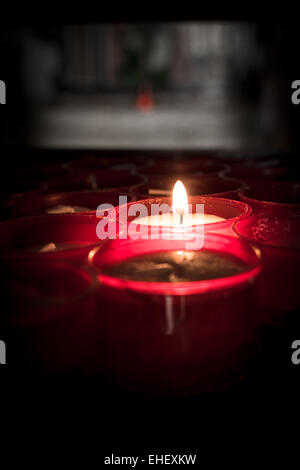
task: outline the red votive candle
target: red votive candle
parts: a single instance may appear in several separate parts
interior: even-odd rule
[[[14,263],[17,267],[23,262],[30,260],[44,260],[52,261],[64,259],[65,260],[78,260],[83,261],[91,248],[100,242],[96,234],[96,226],[100,219],[94,214],[62,214],[60,215],[27,217],[18,219],[11,220],[0,223],[0,264],[9,264]]]
[[[239,193],[240,199],[250,205],[255,213],[261,212],[277,214],[284,213],[293,213],[300,212],[300,182],[285,181],[271,182],[267,181],[262,184],[252,185],[248,188],[242,189]]]
[[[152,167],[148,168],[138,171],[138,174],[151,178],[150,177],[154,175],[174,175],[178,177],[184,175],[212,175],[216,176],[228,169],[227,165],[216,164],[212,163],[210,164],[200,161],[202,160],[189,161],[185,162],[185,160],[180,161],[174,160],[175,161],[160,162]]]
[[[15,182],[7,188],[7,195],[3,196],[1,202],[8,212],[8,216],[11,216],[12,208],[15,204],[18,199],[26,194],[34,195],[39,193],[47,187],[41,183],[37,183],[29,184]]]
[[[242,240],[210,233],[206,234],[203,250],[186,252],[185,243],[179,240],[118,240],[108,242],[89,256],[90,262],[98,270],[99,287],[98,312],[99,324],[99,355],[102,359],[101,366],[104,374],[114,381],[135,390],[154,393],[182,393],[205,392],[218,388],[237,377],[242,372],[256,336],[256,329],[260,320],[253,305],[255,281],[260,271],[259,253]],[[189,259],[203,255],[211,257],[207,262],[208,269],[215,265],[216,271],[210,273],[210,279],[188,281],[190,275],[197,277],[202,261]],[[234,260],[239,266],[240,270],[225,277],[217,266],[220,259],[224,266]],[[178,269],[180,282],[165,282],[164,277],[169,280]],[[134,275],[131,267],[125,265],[135,260]],[[165,260],[157,262],[157,256],[167,256]]]
[[[293,310],[300,307],[299,286],[300,264],[300,216],[296,217],[270,214],[257,214],[247,219],[237,222],[233,228],[238,235],[258,246],[262,254],[262,274],[259,286],[261,304],[274,310]]]
[[[65,213],[79,212],[80,213],[95,211],[100,204],[110,204],[114,206],[119,206],[119,196],[126,196],[128,203],[136,199],[132,194],[125,193],[111,192],[87,191],[79,191],[77,192],[45,193],[46,192],[25,194],[21,197],[17,198],[12,205],[11,209],[13,216],[22,216],[46,214]]]
[[[70,170],[61,164],[56,163],[52,164],[48,163],[49,164],[42,164],[36,165],[17,171],[17,179],[26,182],[34,182],[49,181],[58,178],[63,177],[69,174]]]
[[[94,357],[95,305],[97,280],[92,273],[81,267],[65,263],[49,263],[46,269],[44,263],[30,262],[22,264],[18,270],[6,267],[2,282],[4,309],[4,324],[5,340],[10,352],[10,365],[44,374],[86,371],[90,369]]]
[[[203,176],[186,176],[184,174],[181,180],[189,192],[189,195],[194,196],[207,195],[230,199],[238,199],[238,192],[243,189],[243,184],[237,180],[225,179],[220,177],[207,175]],[[131,191],[138,199],[142,199],[166,196],[171,196],[174,185],[176,183],[177,177],[167,177],[153,176],[148,178],[148,182],[144,184],[132,188]]]
[[[247,185],[252,185],[256,183],[263,182],[269,180],[278,180],[287,179],[289,176],[289,171],[287,167],[278,166],[280,167],[260,168],[239,168],[235,169],[227,170],[223,172],[223,177],[236,179],[242,182]]]
[[[79,169],[98,170],[120,168],[137,169],[141,169],[149,167],[153,165],[153,160],[150,158],[143,155],[134,155],[129,153],[121,156],[110,155],[106,157],[102,156],[88,156],[76,159],[67,163],[68,167],[72,169],[77,171]]]
[[[7,197],[7,200],[12,199],[18,195],[29,192],[35,192],[43,190],[46,186],[46,185],[41,182],[24,182],[16,180],[10,183],[9,185],[9,189],[7,186],[7,193],[9,192],[10,196]]]
[[[86,169],[69,175],[68,177],[49,182],[47,187],[49,191],[57,192],[64,191],[96,190],[97,191],[123,191],[127,192],[131,187],[145,182],[145,178],[137,175],[128,170],[88,170]]]
[[[191,213],[196,214],[196,204],[204,204],[204,225],[202,221],[199,225],[203,225],[203,232],[211,231],[218,232],[225,234],[233,234],[232,227],[233,223],[241,219],[249,216],[251,212],[251,207],[243,202],[233,200],[214,197],[198,196],[191,196],[188,200],[191,205]],[[139,214],[135,215],[129,215],[133,204],[141,204],[145,206],[149,215],[151,215],[151,206],[154,204],[168,204],[169,207],[172,206],[172,198],[154,198],[133,202],[124,206],[115,208],[115,216],[111,217],[116,220],[117,224],[116,228],[117,232],[121,237],[128,232],[128,226],[133,222],[140,226],[136,231],[141,231],[141,226],[138,218]],[[167,231],[189,236],[196,231],[197,224],[186,227],[182,227],[162,226],[158,225],[159,237]],[[143,231],[151,239],[151,230],[153,225],[157,226],[157,224],[147,225],[143,224]],[[205,217],[209,215],[215,216],[224,220],[209,223],[205,221]]]
[[[247,167],[254,168],[262,168],[266,167],[269,168],[278,166],[282,165],[282,155],[274,153],[268,154],[252,154],[246,153],[242,151],[228,151],[222,150],[219,154],[216,159],[220,163],[228,165],[234,169]]]
[[[154,173],[167,173],[170,171],[181,173],[192,173],[208,166],[211,166],[215,164],[214,160],[210,158],[204,157],[197,158],[195,155],[195,157],[185,156],[186,157],[170,158],[163,158],[155,160],[152,168]]]

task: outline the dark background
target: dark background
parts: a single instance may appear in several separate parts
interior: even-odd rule
[[[9,184],[9,171],[17,165],[25,167],[31,163],[66,159],[66,153],[74,149],[80,154],[88,149],[149,151],[164,148],[174,154],[188,148],[220,148],[249,153],[279,153],[292,161],[296,176],[299,166],[299,130],[300,108],[291,103],[291,82],[300,78],[298,54],[298,25],[292,22],[241,21],[225,22],[208,18],[204,21],[131,22],[122,24],[110,17],[98,22],[53,21],[51,25],[29,19],[22,24],[3,26],[0,35],[0,79],[7,83],[7,105],[1,107],[1,145],[0,149],[2,186]],[[293,366],[290,361],[292,341],[300,336],[299,321],[296,317],[288,328],[265,338],[263,356],[253,366],[254,374],[234,387],[207,397],[173,398],[152,398],[133,394],[106,384],[72,377],[62,377],[52,380],[23,376],[21,372],[1,367],[1,410],[6,419],[4,433],[15,447],[15,452],[7,452],[12,464],[18,457],[38,464],[42,469],[47,461],[55,468],[61,463],[62,455],[66,456],[68,464],[75,458],[83,467],[89,468],[92,457],[96,468],[111,451],[120,455],[142,455],[148,451],[162,453],[198,452],[198,465],[204,466],[204,459],[208,457],[211,465],[217,459],[245,466],[245,461],[256,466],[264,454],[268,462],[282,454],[287,466],[287,460],[297,448],[300,366]],[[143,116],[135,103],[140,92],[145,89],[153,95],[154,107],[150,114]],[[159,132],[161,120],[168,123],[163,133]],[[109,131],[100,134],[104,122]],[[288,448],[284,447],[284,438],[288,438]],[[119,58],[111,64],[112,54]],[[199,49],[199,41],[206,46]],[[128,118],[120,121],[120,114]],[[107,56],[106,50],[115,51]]]
[[[255,151],[297,150],[299,146],[297,127],[298,109],[291,102],[291,83],[298,78],[299,62],[297,58],[297,26],[293,23],[267,23],[248,21],[205,21],[107,23],[34,25],[18,27],[7,26],[1,29],[1,79],[6,82],[8,106],[2,112],[2,142],[9,146],[59,148],[110,148],[114,146],[118,148],[208,148],[244,149]],[[136,107],[137,96],[144,91],[152,94],[154,105],[151,122],[146,120],[141,128],[137,127],[140,116]],[[168,121],[167,138],[163,138],[155,124],[163,118]],[[194,119],[188,122],[189,130],[181,124],[185,111],[185,120],[190,113]],[[131,127],[117,117],[121,113],[129,116]],[[123,131],[131,131],[129,140],[124,139]],[[108,136],[100,130],[104,122]],[[178,137],[174,136],[174,131],[180,131]]]

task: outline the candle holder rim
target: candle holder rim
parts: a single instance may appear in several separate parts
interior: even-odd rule
[[[110,170],[115,165],[122,165],[121,160],[124,159],[124,164],[130,164],[134,165],[137,163],[131,163],[126,160],[126,156],[123,157],[119,156],[115,156],[107,157],[103,156],[91,155],[86,158],[78,156],[80,157],[71,160],[67,162],[67,163],[73,171],[80,169],[90,169],[95,168],[101,170],[101,167],[94,167],[88,165],[93,165],[94,161],[97,164],[102,162],[106,166],[104,166],[103,170]],[[140,161],[145,163],[145,168],[151,167],[154,163],[154,159],[149,156],[145,156],[141,151],[141,155],[131,155],[130,159],[136,162]],[[115,164],[114,160],[119,162]],[[110,159],[113,162],[109,162]]]
[[[21,217],[0,221],[0,228],[6,224],[11,224],[9,223],[17,224],[18,222],[25,221],[29,221],[33,219],[35,220],[39,219],[43,219],[45,220],[49,218],[50,219],[47,214],[41,214],[37,215],[33,215]],[[90,211],[93,213],[85,214],[70,213],[56,214],[51,214],[55,217],[60,218],[64,218],[66,217],[70,219],[73,218],[89,218],[91,219],[97,216],[93,214],[97,211]],[[116,207],[120,207],[122,206],[118,206]]]
[[[261,249],[269,248],[273,250],[283,251],[286,252],[286,251],[291,252],[300,251],[300,245],[299,248],[283,246],[277,246],[271,245],[267,242],[257,241],[247,236],[242,234],[238,229],[238,225],[246,222],[246,219],[236,221],[232,226],[232,229],[237,236],[251,244]],[[251,216],[252,220],[247,219],[247,223],[253,223],[254,218],[256,219],[259,217],[275,217],[278,219],[293,219],[293,216],[290,214],[285,216],[284,214],[278,215],[271,214],[267,213],[260,213],[255,215],[255,214]]]
[[[68,189],[64,190],[64,183],[67,189],[70,182],[80,183],[91,174],[96,176],[100,175],[102,178],[109,175],[112,176],[121,176],[125,174],[129,177],[133,177],[137,179],[137,181],[123,184],[116,185],[112,183],[112,186],[107,187],[102,189],[97,189],[97,191],[102,192],[107,192],[122,191],[127,190],[134,185],[144,184],[147,180],[147,177],[136,173],[132,170],[124,169],[117,170],[109,169],[84,169],[80,170],[74,170],[70,175],[70,179],[66,185],[66,178],[60,177],[46,182],[48,187],[49,191],[56,192],[68,192]],[[77,192],[82,190],[79,188],[71,191]],[[57,190],[57,186],[60,188]]]
[[[267,181],[274,177],[288,174],[289,170],[287,166],[277,166],[275,167],[238,167],[230,168],[226,170],[222,171],[222,176],[242,181],[250,180]],[[255,174],[255,176],[252,175]]]
[[[223,172],[230,171],[230,165],[220,162],[213,162],[209,164],[203,165],[198,162],[193,162],[195,168],[187,168],[185,172],[184,168],[180,170],[181,175],[197,175],[210,176],[219,175]],[[169,176],[176,175],[171,170],[164,168],[158,168],[154,166],[143,168],[139,168],[131,171],[136,175],[146,177],[154,175],[160,175],[164,176],[169,175]],[[181,162],[174,159],[174,162],[170,161],[170,165],[175,162],[175,163],[179,162],[183,164],[184,160]],[[212,169],[212,171],[207,171],[208,169]],[[198,165],[199,169],[196,169]],[[180,175],[177,176],[180,178]]]
[[[222,234],[210,233],[205,235],[211,239],[217,239],[229,242],[242,243],[246,249],[251,250],[257,261],[250,266],[245,266],[245,269],[240,273],[224,277],[214,279],[193,281],[177,282],[172,283],[168,282],[153,282],[128,280],[113,276],[105,275],[101,274],[100,268],[95,263],[95,257],[99,255],[99,251],[104,249],[112,241],[108,240],[100,246],[95,248],[89,253],[88,260],[89,265],[99,272],[97,275],[100,285],[105,281],[109,285],[142,293],[147,294],[153,293],[155,295],[187,295],[208,294],[230,288],[239,288],[243,282],[257,276],[261,271],[261,250],[247,240],[238,239]],[[121,240],[113,240],[117,243]],[[198,251],[196,250],[186,250],[189,251]],[[145,239],[141,242],[147,242]]]
[[[41,198],[42,204],[46,202],[49,197],[61,199],[56,203],[58,204],[75,205],[61,200],[62,199],[66,199],[83,195],[92,196],[99,196],[100,198],[109,197],[127,196],[129,200],[128,203],[136,201],[136,196],[128,190],[129,191],[99,191],[95,190],[71,191],[52,191],[46,189],[42,191],[35,191],[32,193],[26,193],[16,198],[11,202],[9,207],[11,208],[14,217],[29,217],[42,216],[65,215],[69,213],[55,214],[57,213],[43,213],[41,209],[28,215],[23,205],[29,204],[32,200],[37,201]],[[89,214],[96,213],[96,209],[77,212],[77,214]],[[100,204],[108,203],[112,204],[111,202],[101,201]],[[53,207],[50,204],[49,207]],[[48,206],[44,208],[46,210]]]
[[[203,199],[207,200],[210,202],[216,201],[219,202],[226,202],[228,205],[242,208],[244,209],[242,213],[231,218],[226,219],[222,221],[205,224],[211,230],[216,229],[220,229],[228,226],[228,220],[232,224],[236,221],[249,217],[252,212],[252,207],[244,202],[223,198],[208,196],[189,196],[189,202],[195,203],[194,199],[196,198],[200,200]],[[150,198],[141,200],[137,200],[127,204],[127,206],[134,204],[139,203],[148,205],[154,202],[150,202],[159,200],[163,203],[169,201],[173,202],[171,197],[160,197],[158,198]],[[115,208],[116,214],[116,221],[119,222],[119,218],[118,209],[125,206],[118,206]],[[165,229],[173,229],[173,226],[166,226]],[[190,225],[189,228],[197,227],[197,224],[193,225]],[[181,229],[179,226],[179,230],[186,230],[186,227]],[[159,225],[152,225],[158,227],[162,227]],[[137,226],[141,224],[136,223]]]
[[[64,250],[49,252],[18,252],[12,251],[0,252],[0,260],[8,260],[25,259],[32,258],[32,259],[53,257],[58,255],[58,253],[62,254],[65,252],[78,252],[90,250],[96,246],[101,244],[103,242],[99,240],[100,241],[88,242],[87,244],[74,246]],[[96,211],[93,212],[77,213],[55,214],[47,214],[27,216],[22,217],[14,218],[0,222],[0,233],[2,227],[7,226],[7,224],[12,224],[16,225],[23,221],[30,224],[31,221],[46,220],[52,220],[52,223],[55,218],[64,220],[62,219],[66,218],[76,220],[83,219],[87,220],[90,219],[91,223],[101,220],[101,216],[99,217],[96,216]]]
[[[220,175],[211,175],[207,174],[209,175],[205,175],[205,181],[214,182],[223,182],[227,183],[228,182],[234,184],[235,187],[233,187],[230,189],[226,189],[221,191],[217,191],[212,193],[206,193],[194,195],[190,195],[189,197],[200,197],[204,196],[207,197],[211,197],[226,198],[226,195],[233,193],[239,194],[238,192],[246,188],[246,184],[242,181],[234,178],[227,178]],[[139,184],[131,187],[131,192],[136,196],[142,196],[144,200],[146,198],[150,199],[149,194],[141,193],[138,192],[138,188],[142,186],[149,186],[149,180],[148,182]],[[191,179],[196,186],[198,178],[193,175],[190,178],[186,178],[183,180],[188,182],[186,183],[191,183]]]
[[[272,181],[272,183],[258,183],[252,186],[246,186],[237,193],[240,199],[250,205],[251,205],[251,202],[259,203],[263,204],[267,207],[281,208],[300,209],[300,202],[298,203],[277,202],[264,199],[259,199],[250,196],[246,194],[248,191],[252,191],[256,189],[264,186],[265,184],[271,186],[276,186],[276,185],[284,187],[288,187],[292,184],[299,186],[300,190],[300,182],[294,181],[295,182],[289,181]]]

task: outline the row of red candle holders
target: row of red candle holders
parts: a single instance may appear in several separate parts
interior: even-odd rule
[[[240,200],[249,204],[255,212],[294,213],[300,210],[300,183],[287,181],[259,183],[244,188],[240,182],[218,177],[190,177],[182,179],[191,196],[206,195],[230,199]],[[105,203],[117,206],[119,202],[119,196],[123,195],[127,197],[128,202],[138,199],[160,197],[165,194],[170,194],[172,190],[163,190],[158,187],[164,185],[151,182],[155,190],[149,187],[149,183],[144,183],[139,186],[130,186],[124,189],[118,188],[113,191],[66,191],[60,192],[36,191],[27,193],[9,198],[9,205],[11,216],[18,217],[42,214],[58,206],[77,206],[79,212],[95,211],[99,205]]]
[[[5,324],[8,340],[13,342],[17,363],[22,356],[26,365],[45,372],[72,370],[101,373],[122,384],[140,390],[164,393],[187,393],[214,389],[235,378],[242,372],[246,361],[255,347],[259,327],[273,320],[276,311],[282,312],[299,308],[297,285],[299,247],[293,242],[299,235],[298,218],[286,215],[298,211],[298,186],[285,182],[257,185],[259,179],[284,177],[289,173],[277,162],[267,169],[263,160],[251,172],[245,161],[243,165],[224,159],[217,162],[210,157],[200,162],[194,159],[172,162],[172,171],[180,174],[191,194],[210,193],[225,196],[227,200],[204,198],[206,211],[224,217],[226,221],[206,228],[232,235],[231,226],[235,222],[235,235],[245,239],[207,233],[205,237],[206,248],[233,254],[248,266],[242,276],[182,285],[154,285],[150,283],[126,283],[105,277],[102,272],[103,263],[110,263],[112,259],[123,259],[137,253],[171,249],[170,243],[147,241],[141,243],[119,240],[99,245],[95,228],[98,221],[93,214],[55,215],[12,220],[1,224],[1,265],[9,282],[4,284],[11,295],[6,295],[8,313]],[[103,170],[105,163],[94,158],[70,163],[62,171],[71,176],[53,174],[49,181],[50,168],[45,169],[42,183],[48,189],[12,198],[15,216],[43,212],[44,208],[62,204],[77,205],[95,209],[102,201],[117,205],[116,191],[130,193],[131,199],[152,195],[171,188],[175,177],[169,177],[170,161],[135,163],[124,168],[123,161],[116,162],[115,170]],[[63,244],[75,243],[76,247],[48,253],[26,252],[26,246],[47,243],[51,240]],[[94,186],[114,189],[110,194],[97,191],[70,193],[70,189],[89,189]],[[20,181],[28,188],[28,181],[40,184],[41,170],[37,172]],[[246,205],[237,201],[230,201],[228,197],[248,201],[256,213],[251,217]],[[173,328],[170,335],[166,323],[171,311]],[[240,181],[229,180],[228,176],[234,176],[251,187],[243,189]],[[81,265],[89,259],[89,269]],[[177,241],[174,250],[183,246]],[[256,243],[253,249],[248,241]]]
[[[95,226],[99,220],[93,214],[34,217],[12,220],[1,224],[1,246],[5,251],[1,256],[1,265],[7,278],[14,281],[5,286],[13,292],[8,298],[6,325],[8,342],[13,341],[17,356],[42,371],[78,369],[103,373],[111,379],[135,389],[163,393],[186,393],[215,389],[240,374],[258,338],[257,331],[262,324],[271,321],[276,307],[280,312],[299,308],[297,284],[299,249],[292,241],[300,235],[298,217],[271,215],[250,215],[250,209],[244,203],[216,198],[202,198],[207,212],[222,216],[228,221],[206,227],[205,248],[235,255],[247,265],[247,269],[241,276],[184,285],[153,285],[149,283],[125,283],[117,279],[113,282],[102,274],[102,265],[113,259],[123,259],[137,253],[171,249],[170,242],[118,240],[98,245]],[[27,245],[45,243],[52,239],[56,242],[77,244],[77,248],[48,253],[27,253],[22,248]],[[236,234],[256,243],[255,249],[247,241],[209,232],[230,228],[234,221]],[[173,334],[166,334],[166,314],[171,311],[173,316]],[[76,265],[88,259],[93,268],[92,272]],[[176,241],[173,249],[183,249],[182,242]],[[72,265],[65,264],[66,260],[72,261]]]
[[[57,204],[74,205],[94,210],[103,201],[116,205],[116,193],[122,193],[128,195],[129,200],[150,198],[156,196],[169,195],[176,180],[180,177],[188,189],[189,195],[211,195],[234,199],[242,199],[256,209],[269,209],[281,211],[298,210],[300,206],[299,183],[281,180],[290,180],[292,173],[291,168],[274,156],[243,159],[216,152],[201,153],[176,159],[164,158],[159,160],[147,157],[130,157],[130,163],[122,157],[103,157],[91,156],[87,158],[81,158],[62,164],[41,165],[17,172],[10,191],[14,193],[5,200],[12,216],[32,215],[45,212],[47,208]]]

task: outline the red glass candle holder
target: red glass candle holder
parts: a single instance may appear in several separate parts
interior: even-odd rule
[[[248,188],[244,188],[238,193],[241,200],[250,205],[255,213],[261,212],[277,214],[284,213],[293,213],[300,212],[300,183],[291,181],[287,182],[284,181],[272,182],[267,181],[262,184],[252,185]]]
[[[204,250],[235,257],[244,263],[245,270],[233,276],[206,281],[184,282],[177,283],[132,281],[110,276],[104,273],[107,266],[129,259],[133,256],[153,252],[185,249],[184,242],[180,241],[152,240],[117,240],[106,243],[89,258],[91,263],[98,270],[99,287],[98,314],[101,340],[98,345],[102,348],[98,356],[102,358],[101,369],[110,379],[135,390],[154,393],[186,393],[207,392],[220,387],[241,373],[256,337],[260,317],[253,306],[255,281],[260,271],[259,253],[248,244],[238,239],[209,233],[205,237]]]
[[[102,170],[107,169],[107,170],[116,168],[141,169],[149,167],[153,165],[153,160],[149,157],[142,154],[140,155],[134,155],[130,153],[117,156],[115,155],[104,156],[100,156],[92,155],[79,158],[71,161],[67,164],[69,168],[76,171],[81,170]]]
[[[37,192],[42,190],[46,188],[46,184],[42,182],[24,182],[16,180],[12,182],[9,182],[9,184],[6,191],[7,194],[10,194],[10,197],[7,197],[7,200],[13,199],[15,197],[24,193],[31,192]]]
[[[35,183],[31,185],[24,183],[20,184],[16,181],[15,184],[10,185],[7,189],[6,195],[2,197],[1,204],[7,209],[9,216],[11,215],[13,206],[15,205],[19,198],[24,196],[26,194],[34,195],[39,193],[46,188],[46,185]]]
[[[131,187],[145,182],[145,178],[137,175],[128,170],[82,170],[69,175],[68,177],[56,180],[48,183],[47,187],[49,191],[57,192],[66,191],[94,190],[101,191],[123,191],[127,192]]]
[[[240,236],[259,247],[262,254],[262,274],[259,285],[260,299],[260,303],[267,308],[274,310],[294,310],[300,308],[299,286],[300,266],[300,217],[296,217],[270,214],[257,214],[247,219],[237,222],[232,229]]]
[[[214,159],[207,157],[202,157],[190,156],[186,155],[188,156],[173,158],[166,158],[156,159],[152,167],[153,173],[157,174],[167,174],[171,171],[175,173],[181,174],[192,173],[196,171],[200,171],[202,169],[215,164]]]
[[[233,200],[214,197],[198,196],[193,196],[188,198],[191,205],[192,213],[196,213],[196,204],[204,204],[204,214],[210,214],[226,219],[218,222],[203,224],[203,232],[212,231],[227,234],[233,234],[232,225],[239,220],[249,216],[251,212],[251,207],[243,202]],[[130,203],[125,206],[115,208],[115,215],[111,217],[116,220],[116,231],[122,237],[124,233],[128,233],[128,227],[130,223],[137,219],[138,215],[134,216],[129,215],[131,207],[135,204],[143,204],[147,209],[149,215],[151,215],[151,205],[156,204],[161,205],[167,203],[171,208],[172,204],[172,198],[154,198],[152,199],[147,199]],[[159,237],[167,231],[189,236],[196,231],[196,225],[182,228],[177,226],[176,228],[170,227],[159,227]],[[151,226],[148,226],[143,232],[151,239]],[[138,225],[138,219],[135,223]]]
[[[224,150],[219,152],[216,159],[220,163],[226,164],[233,169],[244,168],[246,167],[251,168],[269,168],[283,165],[282,164],[283,160],[281,155],[276,153],[257,154],[249,153],[241,151]]]
[[[3,308],[5,340],[10,352],[10,366],[45,374],[72,372],[88,372],[92,364],[95,352],[95,342],[93,332],[95,328],[95,305],[97,281],[94,274],[83,268],[68,263],[56,262],[48,265],[46,270],[44,263],[30,261],[21,265],[18,269],[6,266],[2,283],[3,295]]]
[[[0,264],[14,264],[19,267],[22,262],[38,260],[54,261],[63,259],[66,260],[76,260],[83,261],[86,257],[91,248],[100,242],[96,234],[96,226],[100,219],[94,214],[62,214],[60,215],[27,217],[18,219],[11,220],[0,223]],[[39,247],[54,243],[59,249],[56,251],[40,252]]]
[[[17,171],[16,179],[23,182],[27,184],[38,182],[38,183],[50,181],[58,178],[62,178],[68,175],[70,171],[67,167],[62,164],[55,163],[51,164],[50,163],[46,164],[42,164],[36,165]]]
[[[236,180],[225,179],[220,177],[206,175],[204,176],[184,176],[180,178],[186,188],[190,196],[195,196],[206,195],[230,199],[238,199],[238,194],[243,188],[243,184]],[[131,191],[138,199],[142,199],[165,196],[172,196],[172,191],[178,177],[168,177],[154,176],[148,178],[148,182],[144,184],[132,188]]]
[[[223,174],[224,177],[229,178],[236,179],[247,185],[251,185],[269,180],[280,180],[289,178],[289,170],[287,167],[279,166],[278,167],[264,168],[232,168],[234,169],[224,171]]]
[[[175,175],[180,178],[184,175],[212,175],[216,176],[228,169],[226,165],[211,163],[202,162],[201,160],[190,160],[184,161],[171,160],[167,161],[161,161],[152,167],[148,168],[138,171],[138,174],[151,178],[154,175]]]
[[[143,155],[147,156],[153,159],[155,165],[159,165],[160,163],[165,164],[165,162],[182,161],[194,161],[196,160],[207,163],[211,163],[214,161],[215,157],[219,155],[219,149],[206,149],[177,149],[169,150],[171,149],[159,150],[146,150],[148,149],[143,150]]]
[[[25,194],[21,197],[15,199],[14,203],[11,205],[11,209],[13,216],[18,217],[22,216],[39,215],[47,213],[47,210],[59,205],[66,206],[76,206],[82,208],[82,211],[77,211],[81,213],[96,211],[98,206],[105,203],[115,206],[119,206],[119,198],[121,195],[127,197],[127,201],[130,202],[136,199],[134,195],[126,193],[90,191],[79,191],[77,192],[71,192],[49,193],[45,192]]]

